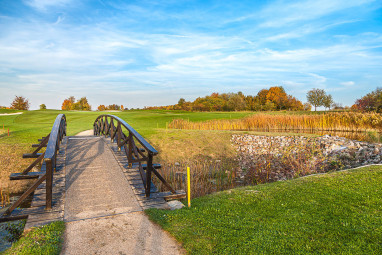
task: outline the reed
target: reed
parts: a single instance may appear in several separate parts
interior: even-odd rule
[[[382,131],[382,115],[377,113],[340,112],[334,112],[332,113],[326,113],[319,115],[279,115],[257,114],[241,119],[219,120],[211,120],[199,122],[191,122],[187,120],[179,119],[175,119],[169,124],[169,128],[180,129],[213,130],[235,130],[258,131],[282,131],[307,130],[312,132],[317,131],[331,131],[354,132],[365,131],[363,132],[375,131],[379,132]]]
[[[176,190],[187,190],[186,181],[186,168],[190,166],[191,174],[191,195],[193,198],[203,196],[211,193],[228,189],[235,187],[236,171],[235,163],[225,160],[217,160],[213,161],[209,160],[195,160],[190,162],[162,163],[161,174],[172,187]],[[166,188],[162,182],[155,182],[155,185],[162,191],[166,191]]]
[[[1,204],[1,208],[3,208],[10,204],[10,196],[9,191],[6,191],[1,188],[0,189]]]

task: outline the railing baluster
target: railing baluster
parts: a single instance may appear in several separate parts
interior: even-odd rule
[[[133,167],[132,166],[133,154],[132,156],[133,150],[133,137],[131,133],[132,132],[129,132],[128,141],[128,160],[129,168]]]
[[[129,168],[132,168],[134,162],[138,163],[139,170],[145,189],[145,194],[148,198],[151,193],[151,180],[153,173],[163,182],[166,187],[170,189],[172,193],[176,193],[175,191],[165,180],[153,166],[153,157],[159,153],[137,132],[128,124],[125,121],[118,117],[113,115],[100,115],[95,121],[95,135],[105,135],[106,138],[109,135],[112,142],[116,141],[119,152],[123,145],[125,154],[127,156]],[[122,130],[122,126],[129,132],[127,137]],[[143,167],[142,162],[147,162],[146,167]],[[137,148],[135,141],[139,143]],[[117,125],[113,122],[117,120]],[[108,117],[110,117],[110,122],[108,121]],[[144,150],[140,150],[142,146]]]
[[[53,167],[52,160],[47,159],[45,160],[46,164],[46,209],[48,210],[52,208],[52,197],[53,179]]]
[[[151,175],[153,167],[152,165],[153,155],[149,154],[149,157],[147,162],[146,179],[146,185],[145,189],[146,197],[150,197],[151,187]]]

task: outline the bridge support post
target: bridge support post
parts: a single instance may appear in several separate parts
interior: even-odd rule
[[[53,177],[53,163],[51,159],[45,159],[46,165],[46,209],[48,210],[52,209],[52,195]]]
[[[146,197],[150,197],[151,187],[151,175],[153,167],[152,160],[153,162],[153,158],[152,154],[149,154],[148,160],[147,162],[146,179],[146,183],[145,192]]]

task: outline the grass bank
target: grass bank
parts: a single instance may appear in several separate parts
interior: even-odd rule
[[[4,255],[23,254],[28,254],[35,255],[42,254],[60,254],[63,240],[63,235],[65,228],[65,223],[61,221],[57,221],[45,226],[33,229],[24,236],[22,237],[7,250],[3,253]]]
[[[312,176],[286,181],[239,188],[213,194],[192,200],[192,207],[174,211],[167,211],[152,209],[146,211],[150,218],[172,234],[179,241],[183,243],[185,249],[191,254],[382,254],[382,241],[382,195],[380,187],[382,180],[382,167],[374,166],[353,170]]]

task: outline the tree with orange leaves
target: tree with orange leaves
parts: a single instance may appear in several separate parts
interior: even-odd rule
[[[72,96],[68,98],[64,100],[64,101],[61,108],[63,109],[61,110],[71,110],[73,109],[74,101],[75,103],[75,98]]]

